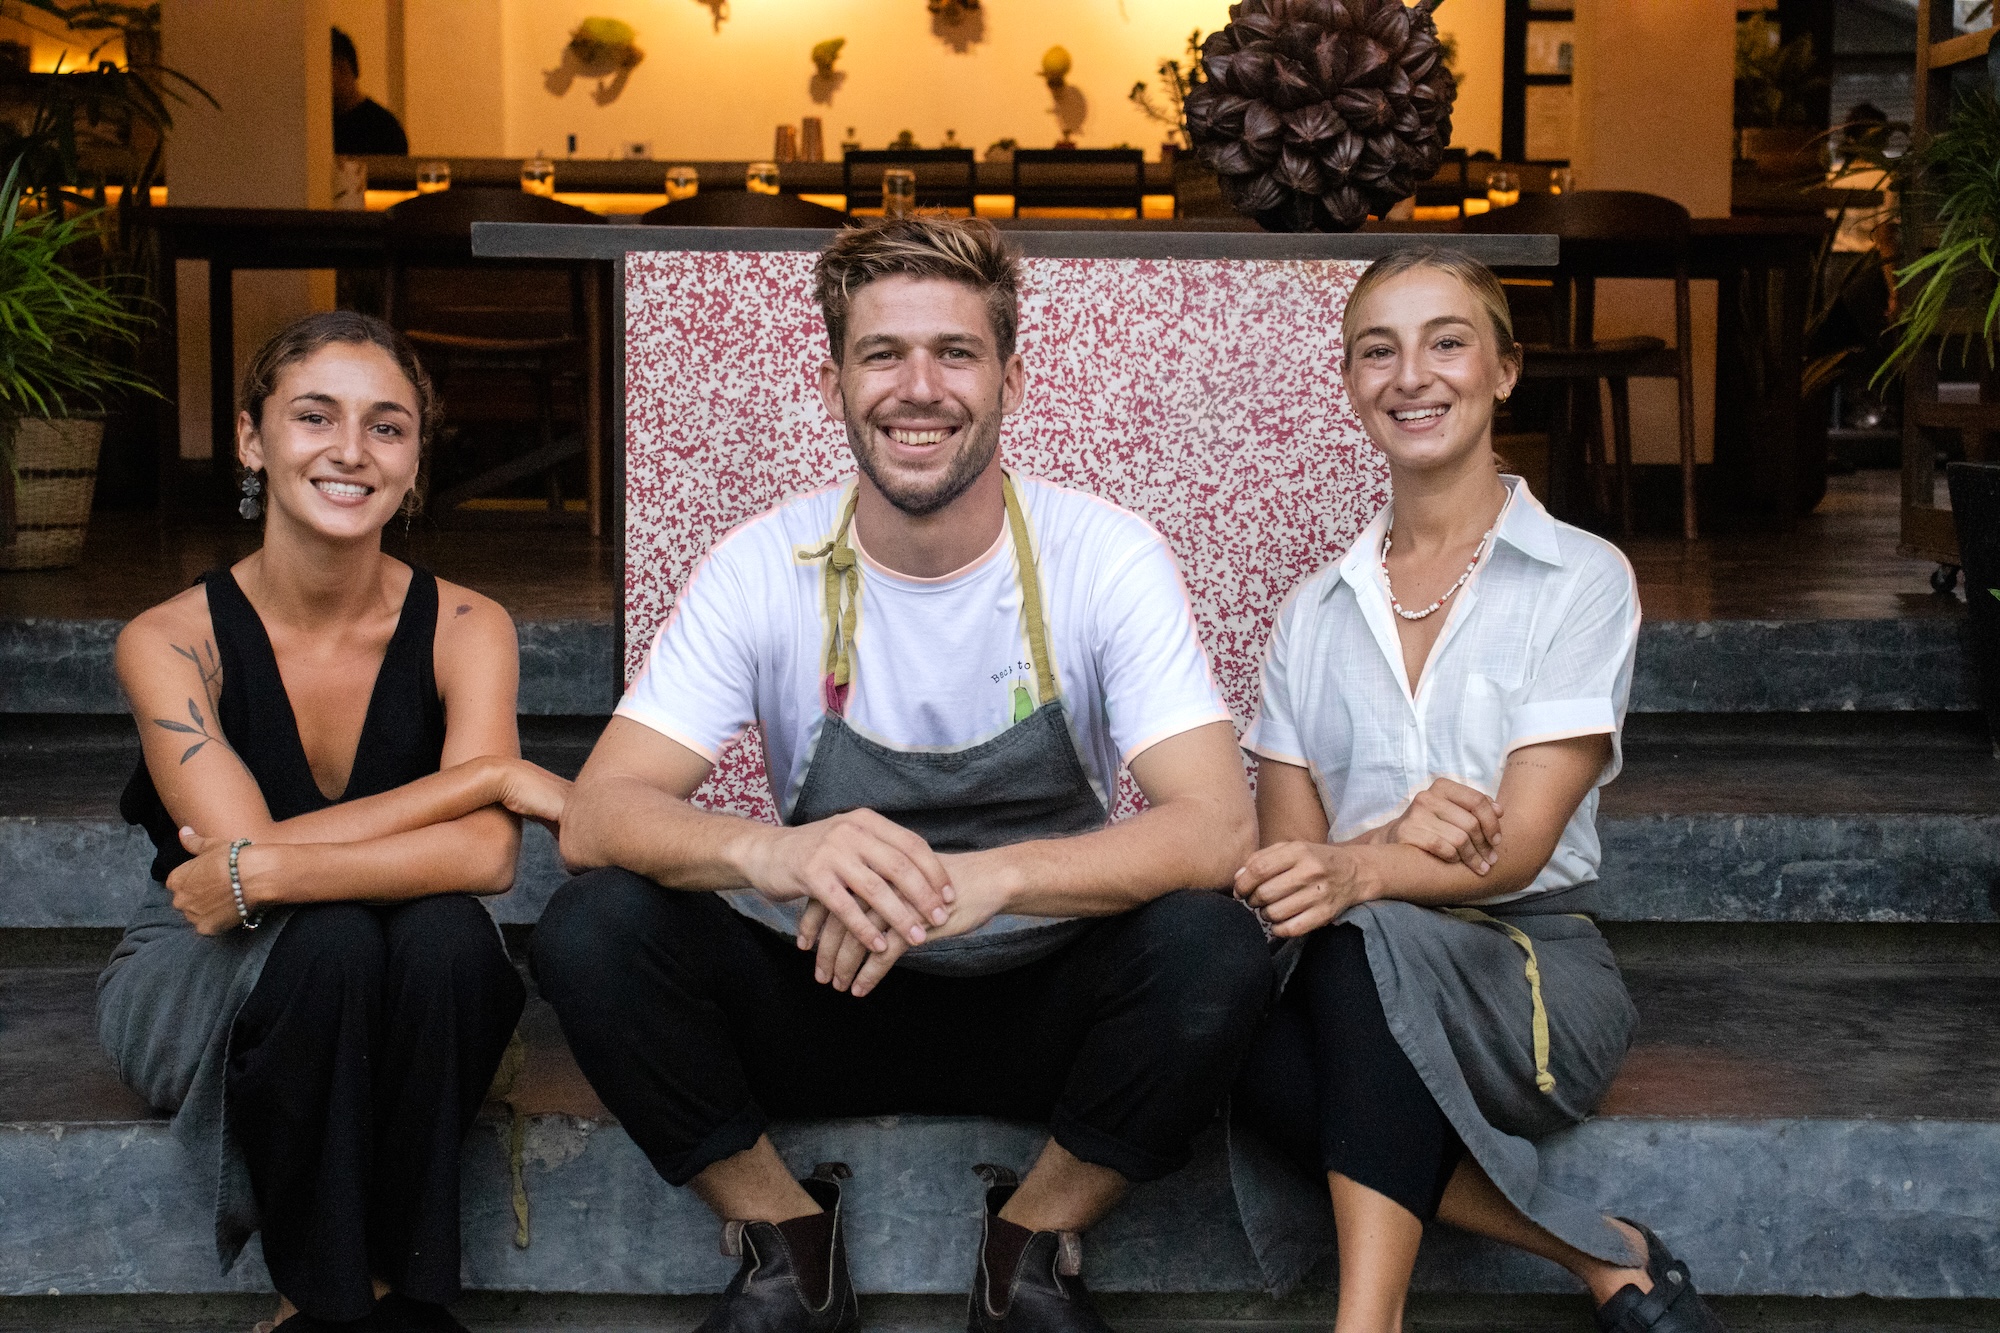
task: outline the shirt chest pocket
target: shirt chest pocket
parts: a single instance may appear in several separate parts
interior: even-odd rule
[[[1511,727],[1511,717],[1521,689],[1482,673],[1468,673],[1460,699],[1457,717],[1450,720],[1448,732],[1441,728],[1433,736],[1445,759],[1454,763],[1458,778],[1491,794],[1497,793]]]

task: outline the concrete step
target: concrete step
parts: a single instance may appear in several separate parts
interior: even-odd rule
[[[113,670],[112,649],[125,621],[113,618],[48,618],[0,617],[0,714],[121,714],[127,710]],[[616,703],[612,625],[607,618],[522,618],[517,623],[521,660],[520,712],[530,715],[608,715]]]
[[[0,1333],[236,1333],[271,1315],[274,1298],[264,1293],[0,1298]],[[1731,1333],[1989,1333],[2000,1324],[2000,1302],[1977,1300],[1909,1300],[1748,1297],[1712,1297],[1710,1303]],[[569,1293],[470,1292],[454,1306],[454,1316],[475,1333],[691,1333],[715,1306],[712,1296],[586,1296]],[[1096,1303],[1119,1333],[1328,1333],[1335,1321],[1336,1293],[1312,1290],[1284,1300],[1246,1294],[1096,1293]],[[1403,1324],[1408,1333],[1543,1333],[1592,1327],[1588,1304],[1578,1295],[1419,1294],[1410,1299]],[[868,1333],[964,1333],[967,1298],[955,1293],[941,1296],[868,1295],[861,1310]]]
[[[1603,879],[1578,905],[1608,921],[1827,922],[2000,922],[2000,768],[1976,715],[1902,715],[1892,719],[1837,716],[1635,717],[1627,730],[1625,774],[1605,790],[1599,822],[1605,851]],[[151,846],[116,815],[117,796],[138,757],[131,722],[113,717],[14,718],[0,728],[0,928],[120,927],[143,888]],[[531,924],[563,877],[550,837],[528,828],[515,890],[494,902],[502,923]],[[575,773],[601,726],[601,719],[525,718],[526,750],[558,772]]]
[[[1548,1141],[1547,1163],[1558,1186],[1649,1222],[1688,1260],[1702,1289],[1726,1295],[2000,1299],[2000,1046],[1990,1035],[2000,998],[2000,959],[1890,965],[1820,956],[1811,962],[1750,965],[1631,961],[1625,970],[1643,1019],[1638,1042],[1600,1117]],[[192,1179],[164,1123],[116,1083],[93,1038],[91,968],[0,968],[0,1295],[253,1291],[268,1281],[254,1257],[228,1280],[215,1274],[203,1182]],[[715,1225],[692,1196],[664,1185],[574,1071],[547,1008],[536,1001],[523,1025],[530,1058],[508,1101],[483,1118],[465,1147],[465,1269],[470,1287],[494,1291],[685,1294],[718,1290],[733,1267],[714,1253]],[[836,1158],[853,1164],[850,1231],[857,1281],[866,1291],[940,1295],[963,1291],[977,1229],[975,1161],[1028,1164],[1043,1138],[1037,1127],[983,1120],[896,1116],[782,1126],[774,1138],[795,1166]],[[1192,1167],[1168,1181],[1142,1187],[1087,1239],[1086,1274],[1104,1292],[1250,1293],[1263,1285],[1237,1222],[1218,1134],[1211,1133]],[[1418,1273],[1420,1291],[1535,1293],[1570,1290],[1566,1277],[1541,1262],[1434,1228]],[[519,1247],[508,1151],[516,1113],[522,1118],[521,1180],[529,1203],[529,1245]]]
[[[1634,712],[1966,711],[1978,707],[1961,615],[1941,614],[1893,619],[1651,621],[1643,625],[1631,699]],[[0,617],[0,713],[119,713],[125,710],[112,670],[111,651],[121,620]],[[522,617],[519,622],[522,657],[521,712],[532,715],[608,714],[615,702],[612,624],[607,618],[547,619]]]

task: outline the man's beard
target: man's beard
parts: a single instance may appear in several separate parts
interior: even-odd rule
[[[866,423],[849,416],[845,423],[850,444],[860,469],[891,504],[909,516],[922,518],[942,510],[966,492],[986,470],[998,450],[1001,422],[999,412],[968,422],[966,442],[937,481],[922,487],[895,485],[877,458]]]

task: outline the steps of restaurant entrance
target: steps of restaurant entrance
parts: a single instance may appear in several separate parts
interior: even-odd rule
[[[1642,625],[1631,703],[1633,712],[1684,712],[1965,711],[1977,707],[1964,619],[1961,615],[1929,615],[1897,619],[1650,621]],[[112,666],[112,649],[121,620],[0,617],[0,714],[124,713]],[[521,651],[520,711],[525,715],[606,715],[615,703],[613,631],[608,619],[523,619],[518,626]]]
[[[1549,1184],[1653,1225],[1691,1266],[1702,1288],[1715,1294],[2000,1300],[2000,1045],[1989,1038],[2000,987],[2000,953],[1989,930],[1955,940],[1933,928],[1878,928],[1903,940],[1888,947],[1804,932],[1760,954],[1701,960],[1662,941],[1625,950],[1624,969],[1640,1015],[1639,1037],[1599,1117],[1545,1141]],[[194,1176],[164,1123],[118,1083],[94,1043],[92,965],[0,968],[0,1296],[268,1290],[256,1251],[227,1279],[216,1273],[207,1211],[213,1187]],[[581,1081],[545,1004],[533,1003],[522,1025],[527,1057],[504,1106],[491,1106],[464,1148],[464,1275],[475,1290],[679,1294],[718,1290],[734,1266],[714,1254],[715,1224],[689,1194],[666,1187]],[[780,1126],[773,1137],[794,1167],[841,1159],[855,1168],[848,1195],[849,1250],[863,1290],[922,1293],[962,1291],[977,1223],[976,1161],[1027,1166],[1043,1137],[1036,1127],[976,1119],[907,1116]],[[1087,1276],[1107,1292],[1255,1292],[1265,1285],[1240,1228],[1218,1131],[1209,1132],[1186,1171],[1136,1190],[1086,1241]],[[1511,1293],[1567,1290],[1562,1274],[1543,1263],[1434,1228],[1418,1276],[1420,1290]]]
[[[1605,852],[1601,883],[1578,896],[1577,907],[1614,922],[1857,923],[2000,923],[2000,769],[1977,713],[1634,715],[1627,726],[1624,773],[1602,794],[1598,825]],[[130,915],[152,853],[143,834],[117,816],[117,798],[138,757],[130,720],[100,715],[9,717],[0,728],[0,930],[119,927]],[[532,825],[525,832],[516,887],[494,903],[504,924],[530,925],[563,877],[550,836]],[[602,718],[523,718],[525,752],[556,771],[573,775],[587,754]]]
[[[1659,623],[1644,628],[1623,776],[1603,794],[1604,879],[1588,905],[1607,925],[1643,1015],[1639,1041],[1603,1116],[1551,1144],[1555,1177],[1608,1206],[1658,1223],[1709,1291],[1758,1294],[2000,1300],[2000,1046],[1989,1035],[2000,1001],[2000,770],[1977,715],[1959,620]],[[265,1290],[255,1259],[226,1281],[214,1273],[199,1182],[188,1179],[163,1125],[117,1084],[95,1043],[89,982],[137,893],[148,851],[114,811],[137,744],[109,678],[109,629],[0,621],[0,758],[0,1294]],[[539,1005],[529,1020],[530,1073],[516,1094],[533,1243],[517,1249],[508,1119],[489,1115],[466,1148],[466,1271],[473,1287],[503,1291],[692,1292],[718,1288],[731,1266],[713,1255],[713,1225],[684,1194],[663,1187],[622,1131],[600,1116]],[[908,1118],[792,1127],[781,1140],[800,1163],[838,1156],[862,1168],[852,1195],[857,1276],[872,1290],[943,1291],[956,1286],[976,1224],[971,1161],[1028,1159],[1038,1137],[1020,1125]],[[1212,1142],[1188,1173],[1136,1195],[1089,1243],[1092,1283],[1105,1291],[1250,1292],[1259,1286]],[[611,703],[609,626],[572,622],[523,625],[523,735],[529,754],[562,772],[580,764]],[[1560,1290],[1561,1276],[1543,1265],[1442,1235],[1427,1245],[1421,1287],[1490,1292]],[[494,904],[503,923],[531,923],[560,877],[548,839],[529,829],[519,886]]]

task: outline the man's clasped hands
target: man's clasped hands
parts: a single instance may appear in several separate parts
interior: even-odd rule
[[[1008,849],[939,855],[919,836],[871,810],[858,810],[784,831],[765,842],[751,874],[755,889],[774,902],[808,899],[795,940],[801,950],[816,951],[815,980],[858,997],[866,996],[910,948],[930,940],[969,934],[1007,909],[1014,863]],[[1346,843],[1283,842],[1261,849],[1237,872],[1231,889],[1281,938],[1300,937],[1331,922],[1369,895]],[[1405,844],[1484,874],[1497,863],[1502,811],[1497,799],[1451,779],[1439,778],[1394,819],[1353,839],[1352,843]]]

